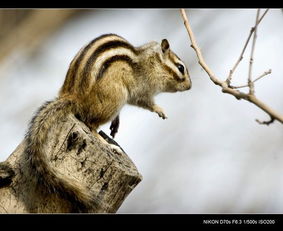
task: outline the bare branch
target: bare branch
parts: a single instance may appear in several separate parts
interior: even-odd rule
[[[253,84],[254,83],[259,80],[265,76],[269,74],[271,74],[271,69],[267,70],[269,71],[266,71],[258,77],[257,78],[253,80]],[[228,86],[234,89],[237,89],[247,87],[249,87],[247,83],[246,85],[236,86],[229,85],[231,86]]]
[[[249,42],[252,35],[254,31],[254,29],[253,27],[250,31],[250,33],[246,41],[243,49],[240,55],[240,56],[236,62],[231,70],[230,69],[229,75],[226,80],[227,84],[230,85],[232,78],[232,76],[234,72],[243,58],[243,55]]]
[[[280,114],[258,99],[255,95],[250,92],[247,94],[240,91],[236,89],[234,89],[227,83],[230,81],[221,81],[212,71],[205,62],[200,49],[197,44],[196,40],[190,25],[188,18],[184,9],[181,9],[180,11],[187,31],[191,42],[191,47],[195,50],[198,60],[199,63],[208,75],[212,82],[222,88],[222,92],[225,93],[232,95],[236,98],[238,99],[242,99],[250,102],[258,107],[268,114],[272,119],[273,121],[276,120],[282,123],[283,123],[283,115]],[[258,25],[267,12],[267,9],[258,21],[258,15],[257,18],[256,25]],[[272,122],[267,121],[266,123],[262,122],[262,124],[269,124]],[[261,78],[267,74],[263,74],[263,76],[258,77],[257,80]],[[245,51],[245,48],[242,50]],[[240,53],[243,54],[244,52]]]
[[[275,119],[272,117],[270,117],[270,120],[266,121],[259,121],[257,118],[256,121],[257,122],[260,124],[269,125],[274,122]]]
[[[254,95],[254,84],[252,80],[252,69],[254,57],[255,43],[256,45],[257,31],[258,22],[260,10],[259,8],[257,11],[255,23],[254,30],[252,45],[250,57],[249,67],[248,78],[249,94]]]
[[[207,73],[212,81],[217,85],[221,86],[222,84],[222,83],[209,68],[205,62],[204,63],[204,59],[195,39],[195,37],[190,26],[189,21],[186,14],[184,9],[181,9],[181,13],[184,20],[184,24],[188,32],[191,42],[191,46],[195,51],[197,55],[199,62],[199,63]]]
[[[265,10],[265,11],[258,21],[258,25],[262,20],[263,18],[269,10],[269,8]]]
[[[232,78],[232,76],[237,67],[243,58],[243,56],[244,54],[251,37],[255,30],[255,27],[252,27],[250,31],[249,35],[242,50],[240,55],[238,59],[231,70],[230,69],[229,74],[226,80],[227,84],[230,85]],[[264,16],[265,16],[269,9],[266,9],[265,11],[258,21],[257,25],[261,22]]]

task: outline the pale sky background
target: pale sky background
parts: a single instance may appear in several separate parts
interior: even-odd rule
[[[131,106],[126,106],[121,113],[121,124],[116,140],[128,154],[143,176],[143,180],[126,199],[117,213],[283,213],[283,125],[278,122],[265,126],[257,124],[254,119],[266,120],[270,118],[255,106],[245,101],[238,101],[233,96],[222,93],[220,88],[212,83],[206,74],[197,63],[196,56],[192,49],[178,9],[93,9],[78,17],[73,18],[47,40],[32,57],[26,58],[22,50],[17,51],[10,56],[7,62],[0,65],[0,161],[5,160],[23,139],[29,121],[36,110],[42,103],[55,97],[64,80],[70,62],[79,49],[95,37],[105,33],[116,33],[124,37],[136,47],[153,40],[160,41],[167,37],[173,51],[184,60],[189,70],[193,85],[190,91],[172,94],[161,94],[155,98],[167,114],[168,120],[162,120],[156,114]],[[255,20],[256,9],[187,9],[193,31],[206,61],[216,75],[224,79],[237,59]],[[283,64],[283,15],[281,9],[271,9],[259,26],[254,63],[254,79],[271,67],[273,73],[255,83],[256,96],[282,114],[283,110]],[[250,48],[246,54],[234,76],[234,84],[246,84],[248,70],[248,60]],[[100,128],[109,134],[109,123]]]

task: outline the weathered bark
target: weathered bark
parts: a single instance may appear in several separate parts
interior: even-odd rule
[[[97,213],[115,213],[127,196],[135,187],[140,182],[142,178],[135,166],[126,154],[119,155],[113,152],[110,148],[94,137],[88,127],[71,115],[63,121],[58,121],[50,131],[46,147],[46,153],[51,164],[65,177],[72,177],[84,184],[98,196],[104,206],[102,208],[90,211]],[[0,213],[64,213],[71,212],[72,206],[70,202],[54,194],[45,191],[43,187],[38,184],[27,174],[29,166],[27,163],[24,150],[25,150],[25,139],[16,149],[5,162],[1,162],[0,175]],[[11,166],[6,168],[2,166]]]

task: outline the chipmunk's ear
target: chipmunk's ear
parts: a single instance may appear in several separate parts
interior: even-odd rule
[[[163,39],[161,43],[161,48],[163,53],[165,53],[168,49],[169,51],[170,46],[168,40],[167,39]]]

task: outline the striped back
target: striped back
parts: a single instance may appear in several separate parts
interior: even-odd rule
[[[101,78],[107,69],[113,63],[117,61],[123,61],[127,62],[131,66],[133,66],[135,58],[138,53],[136,49],[123,38],[115,34],[105,34],[96,38],[89,43],[79,51],[72,61],[68,70],[64,84],[61,90],[60,94],[66,94],[81,93],[83,94],[90,90],[93,83]]]

